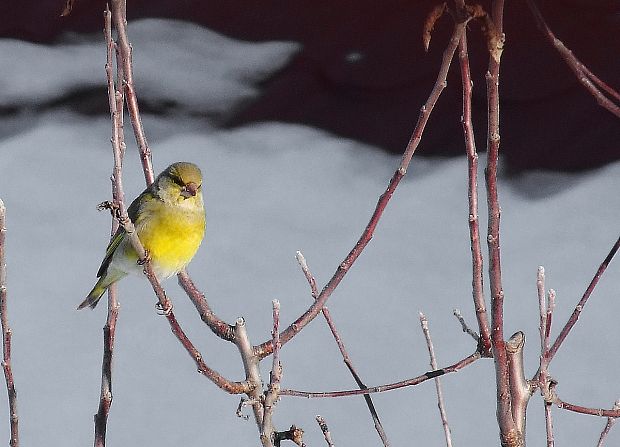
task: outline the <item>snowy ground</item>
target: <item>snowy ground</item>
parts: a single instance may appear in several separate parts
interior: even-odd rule
[[[321,287],[357,240],[400,158],[299,124],[264,123],[221,132],[193,112],[219,116],[258,92],[256,84],[285,63],[298,47],[289,43],[248,44],[226,39],[206,30],[181,23],[149,20],[130,24],[140,100],[175,101],[176,112],[168,118],[143,117],[157,172],[175,160],[198,162],[206,178],[207,238],[188,270],[220,316],[229,321],[244,316],[254,343],[269,338],[272,298],[282,301],[282,322],[290,322],[312,301],[306,282],[293,256],[302,249]],[[0,105],[22,107],[16,117],[6,116],[0,128],[0,196],[7,205],[7,252],[10,319],[14,333],[14,363],[23,445],[82,446],[92,443],[92,417],[98,404],[104,307],[78,313],[75,308],[91,287],[109,235],[110,216],[95,210],[96,204],[110,197],[111,152],[107,117],[87,117],[56,107],[36,108],[78,87],[103,85],[105,50],[99,36],[70,36],[54,47],[0,40],[0,55],[13,61],[0,67]],[[473,352],[475,347],[451,315],[457,306],[472,324],[465,160],[414,159],[409,174],[397,190],[369,246],[328,302],[353,360],[368,386],[414,377],[430,368],[417,317],[419,310],[428,316],[440,364],[447,365]],[[534,172],[501,183],[503,276],[506,295],[506,336],[519,329],[527,333],[526,368],[530,377],[537,368],[539,343],[535,276],[538,264],[547,268],[547,286],[557,289],[558,299],[554,323],[563,324],[618,234],[620,163],[579,175]],[[193,446],[259,444],[255,424],[235,417],[238,398],[224,394],[199,374],[154,307],[155,299],[146,280],[135,276],[120,283],[121,305],[114,370],[114,399],[108,427],[108,445]],[[558,392],[566,401],[608,409],[620,395],[617,325],[620,269],[615,261],[605,275],[569,339],[552,364],[551,372],[559,381]],[[442,380],[455,446],[497,445],[492,361],[486,359]],[[338,446],[380,445],[362,398],[311,400],[284,397],[276,409],[275,423],[282,429],[294,424],[304,427],[307,446],[325,445],[313,416],[323,414]],[[284,387],[319,391],[356,388],[322,319],[318,318],[283,350]],[[432,382],[423,385],[373,396],[392,446],[443,444]],[[236,348],[215,338],[204,326],[174,280],[165,282],[179,319],[210,365],[234,380],[243,378]],[[594,445],[605,420],[555,411],[557,445]],[[144,187],[137,152],[128,150],[124,179],[127,197],[135,197]],[[545,444],[541,400],[537,395],[530,403],[528,443],[533,446]],[[7,407],[0,402],[0,439],[8,440]],[[609,446],[620,442],[618,431],[611,434]]]

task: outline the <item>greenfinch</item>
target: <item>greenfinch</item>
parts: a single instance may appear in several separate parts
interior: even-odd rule
[[[192,259],[199,247],[204,236],[206,223],[202,192],[202,177],[200,169],[195,164],[186,162],[177,162],[165,169],[131,204],[128,209],[128,216],[135,226],[136,232],[149,257],[153,270],[158,279],[168,278],[182,270]],[[94,308],[107,288],[130,273],[143,271],[138,262],[138,257],[122,225],[112,238],[97,274],[99,279],[84,301],[77,308],[82,309],[88,306]]]

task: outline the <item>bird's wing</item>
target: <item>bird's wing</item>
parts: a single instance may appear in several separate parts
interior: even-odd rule
[[[97,273],[97,277],[103,276],[106,272],[115,251],[120,244],[124,237],[126,233],[123,227],[121,225],[118,229],[112,238],[106,250],[106,253],[101,265]]]
[[[127,232],[120,226],[112,238],[106,250],[106,253],[101,265],[97,273],[97,277],[104,275],[111,262],[114,253],[122,241]],[[128,216],[132,222],[136,226],[140,224],[139,220],[140,210],[144,205],[144,204],[157,197],[148,187],[144,192],[137,197],[131,204],[127,210]]]

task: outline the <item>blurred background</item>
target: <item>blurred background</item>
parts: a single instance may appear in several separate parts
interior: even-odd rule
[[[424,53],[421,42],[421,30],[424,19],[436,2],[429,0],[408,1],[402,0],[339,2],[320,0],[263,1],[247,0],[133,0],[128,9],[129,19],[149,17],[175,18],[199,24],[230,37],[255,42],[282,40],[298,42],[302,47],[280,70],[261,81],[261,94],[239,104],[219,119],[218,125],[230,127],[256,121],[278,121],[306,124],[372,145],[388,152],[399,153],[406,145],[420,106],[427,97],[430,83],[435,77],[442,50],[452,28],[451,19],[446,16],[437,24],[429,54]],[[526,2],[507,2],[505,18],[506,50],[502,59],[501,85],[502,105],[502,151],[508,173],[535,168],[565,171],[574,171],[596,167],[620,158],[620,121],[597,104],[536,27]],[[605,0],[546,0],[538,3],[552,30],[594,73],[617,90],[620,85],[620,42],[617,33],[620,22],[620,2]],[[0,36],[54,45],[67,31],[90,33],[101,31],[102,0],[77,0],[69,17],[60,17],[65,0],[21,0],[18,4],[5,0],[0,6]],[[460,88],[451,88],[444,93],[432,117],[419,151],[420,155],[462,155],[463,147],[455,137],[460,131]],[[471,23],[470,27],[470,53],[474,83],[475,128],[480,150],[484,150],[486,130],[485,113],[485,75],[487,58],[479,23]],[[66,105],[86,114],[106,114],[107,106],[103,85],[87,89],[70,90],[62,97],[41,103],[37,107],[55,107]],[[177,112],[174,101],[155,105],[143,100],[142,107],[157,115]],[[0,103],[0,112],[5,115],[21,112],[22,104]],[[448,83],[460,85],[458,64],[454,62]]]

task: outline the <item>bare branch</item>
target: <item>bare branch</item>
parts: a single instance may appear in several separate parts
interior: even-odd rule
[[[537,275],[537,290],[539,305],[539,316],[540,320],[539,329],[541,350],[538,380],[538,385],[544,398],[543,405],[544,405],[547,447],[551,447],[554,445],[553,422],[551,410],[553,389],[555,384],[550,378],[548,374],[548,368],[549,360],[548,356],[549,350],[549,337],[555,300],[555,293],[552,289],[549,292],[548,302],[545,297],[545,273],[543,267],[539,265]]]
[[[401,180],[406,173],[412,157],[419,143],[430,114],[446,84],[447,74],[457,46],[468,21],[456,24],[449,43],[444,52],[441,66],[435,84],[427,101],[421,108],[418,121],[403,155],[400,165],[394,174],[386,190],[379,198],[374,213],[355,246],[340,264],[331,279],[325,286],[313,304],[303,315],[298,318],[286,329],[282,333],[280,337],[282,344],[286,343],[304,328],[318,313],[372,238],[377,225],[388,203]],[[269,340],[255,347],[255,352],[261,359],[272,353],[273,347],[272,341]]]
[[[125,0],[110,0],[114,24],[118,34],[118,46],[123,69],[123,82],[127,103],[127,107],[129,112],[141,159],[147,185],[153,184],[154,178],[151,156],[151,151],[147,142],[139,111],[138,103],[133,79],[132,60],[132,51],[127,34],[127,24],[125,11],[126,9]]]
[[[206,365],[200,353],[186,335],[178,323],[172,310],[173,306],[155,275],[148,259],[144,264],[144,272],[152,286],[155,293],[159,300],[158,304],[163,313],[166,317],[173,333],[181,343],[188,353],[193,359],[198,369],[198,372],[205,376],[221,389],[231,394],[236,394],[249,393],[254,386],[247,381],[239,382],[235,382],[227,379],[213,369]],[[137,252],[141,254],[140,259],[146,259],[143,257],[144,251],[135,232],[131,233],[127,230],[128,226],[124,225],[128,234],[133,234],[132,240],[132,245]]]
[[[483,289],[483,260],[480,239],[480,232],[478,216],[478,186],[477,182],[478,162],[472,119],[471,103],[473,82],[471,78],[467,45],[467,33],[464,32],[459,43],[459,56],[463,93],[463,111],[461,120],[463,128],[468,164],[468,181],[469,225],[472,260],[472,293],[480,335],[481,353],[485,356],[492,356],[491,349],[490,330]]]
[[[541,347],[541,363],[543,355],[548,351],[548,338],[545,337],[546,328],[547,326],[546,322],[547,318],[547,307],[545,295],[545,272],[543,266],[539,266],[537,273],[537,292],[539,304],[539,315],[540,321],[539,328]]]
[[[594,416],[612,418],[620,418],[620,410],[615,406],[611,409],[602,409],[586,407],[569,403],[562,400],[558,397],[554,398],[554,402],[559,408],[582,414],[590,415]]]
[[[604,272],[620,247],[620,236],[611,249],[606,257],[600,265],[598,269],[583,295],[567,322],[554,342],[549,351],[548,357],[550,362],[577,321],[590,296],[594,290]]]
[[[551,30],[544,19],[534,0],[527,0],[528,5],[534,17],[538,27],[543,33],[549,42],[553,45],[569,67],[574,73],[578,80],[584,87],[596,100],[598,104],[606,109],[620,119],[620,106],[605,96],[601,89],[616,101],[620,101],[620,94],[599,78],[594,74],[564,45],[562,41],[557,38]]]
[[[466,322],[459,309],[454,309],[452,314],[456,317],[460,324],[464,333],[466,333],[472,337],[476,342],[479,342],[480,338],[478,334],[469,327]]]
[[[487,189],[488,223],[487,241],[489,257],[489,275],[491,295],[491,328],[492,350],[495,363],[497,399],[497,418],[500,431],[500,440],[503,447],[515,447],[523,445],[523,435],[518,429],[513,417],[511,402],[510,374],[504,338],[503,310],[504,292],[502,287],[500,245],[500,208],[498,196],[497,173],[500,142],[499,85],[500,62],[504,44],[503,25],[504,0],[495,0],[492,4],[492,16],[487,20],[486,29],[490,56],[486,77],[488,110],[487,155],[486,179]]]
[[[546,435],[546,443],[547,447],[553,447],[554,445],[553,419],[552,415],[551,410],[552,403],[544,402],[545,419]]]
[[[264,407],[264,412],[260,437],[263,445],[271,445],[271,440],[273,436],[274,430],[272,419],[274,407],[279,399],[279,395],[282,372],[282,367],[280,361],[280,352],[279,327],[280,305],[278,300],[272,300],[273,314],[273,327],[272,334],[274,347],[272,367],[268,389],[265,395],[263,407]]]
[[[357,384],[360,389],[366,389],[366,386],[357,372],[351,360],[339,333],[332,318],[328,306],[324,305],[321,311],[326,321],[335,340],[346,365]],[[364,395],[365,402],[371,414],[375,428],[382,442],[385,447],[389,447],[389,441],[386,434],[377,412],[371,397],[368,395]],[[304,256],[300,251],[297,251],[296,258],[310,286],[312,295],[315,300],[318,296],[318,291],[315,279],[310,271]]]
[[[525,335],[521,332],[517,332],[510,337],[506,344],[506,350],[508,362],[511,403],[512,418],[519,433],[525,438],[525,427],[527,406],[532,393],[535,388],[531,388],[525,377],[523,358],[523,351],[525,343]]]
[[[328,447],[335,447],[335,445],[332,440],[330,431],[325,420],[322,416],[318,415],[317,414],[316,419],[316,420],[323,434]]]
[[[201,318],[217,336],[228,341],[234,342],[235,333],[234,332],[234,327],[221,319],[212,311],[203,293],[199,291],[185,270],[183,270],[177,275],[179,283],[182,287],[195,306]]]
[[[107,55],[105,68],[107,80],[109,106],[112,125],[112,135],[111,142],[113,151],[114,163],[113,173],[111,178],[113,202],[117,206],[124,201],[122,182],[122,164],[124,153],[123,114],[122,113],[124,97],[122,93],[116,89],[113,70],[116,47],[112,37],[111,13],[107,5],[104,14],[104,35],[106,43]],[[103,329],[103,351],[101,385],[99,407],[94,419],[95,429],[94,447],[105,447],[108,416],[113,399],[112,388],[112,364],[114,348],[116,324],[120,307],[117,298],[117,285],[111,285],[108,289],[108,313],[106,323]],[[118,227],[118,220],[113,217],[112,222],[111,235],[114,235]]]
[[[289,396],[311,398],[324,398],[343,397],[389,391],[405,387],[417,385],[431,379],[447,374],[456,372],[481,358],[481,354],[477,351],[472,354],[452,365],[437,370],[431,371],[417,377],[394,383],[362,389],[327,392],[312,392],[287,389],[281,390],[280,395],[282,396],[286,395]]]
[[[4,373],[8,396],[10,424],[10,437],[9,446],[14,447],[19,447],[19,422],[17,410],[17,393],[15,387],[11,361],[11,349],[12,331],[9,325],[8,318],[5,249],[6,227],[5,223],[6,209],[3,201],[0,198],[0,321],[2,332],[3,354],[2,366]]]
[[[597,444],[597,447],[602,447],[606,438],[611,430],[617,419],[613,418],[608,418],[605,426],[602,431]],[[617,410],[620,409],[620,399],[615,401],[613,409]]]
[[[440,378],[436,376],[435,381],[436,392],[438,401],[438,407],[443,428],[447,447],[452,447],[451,431],[448,423],[443,396],[443,393]],[[428,320],[421,311],[419,315],[420,322],[430,356],[430,365],[433,370],[437,370],[437,363],[433,345],[428,324]]]
[[[250,384],[250,388],[246,393],[249,398],[248,404],[252,405],[253,415],[259,431],[262,433],[264,409],[263,405],[264,401],[262,386],[262,381],[259,368],[259,359],[253,352],[252,347],[243,318],[237,318],[235,326],[235,344],[241,356],[246,376],[246,382]],[[270,446],[272,442],[270,438],[266,440]]]

